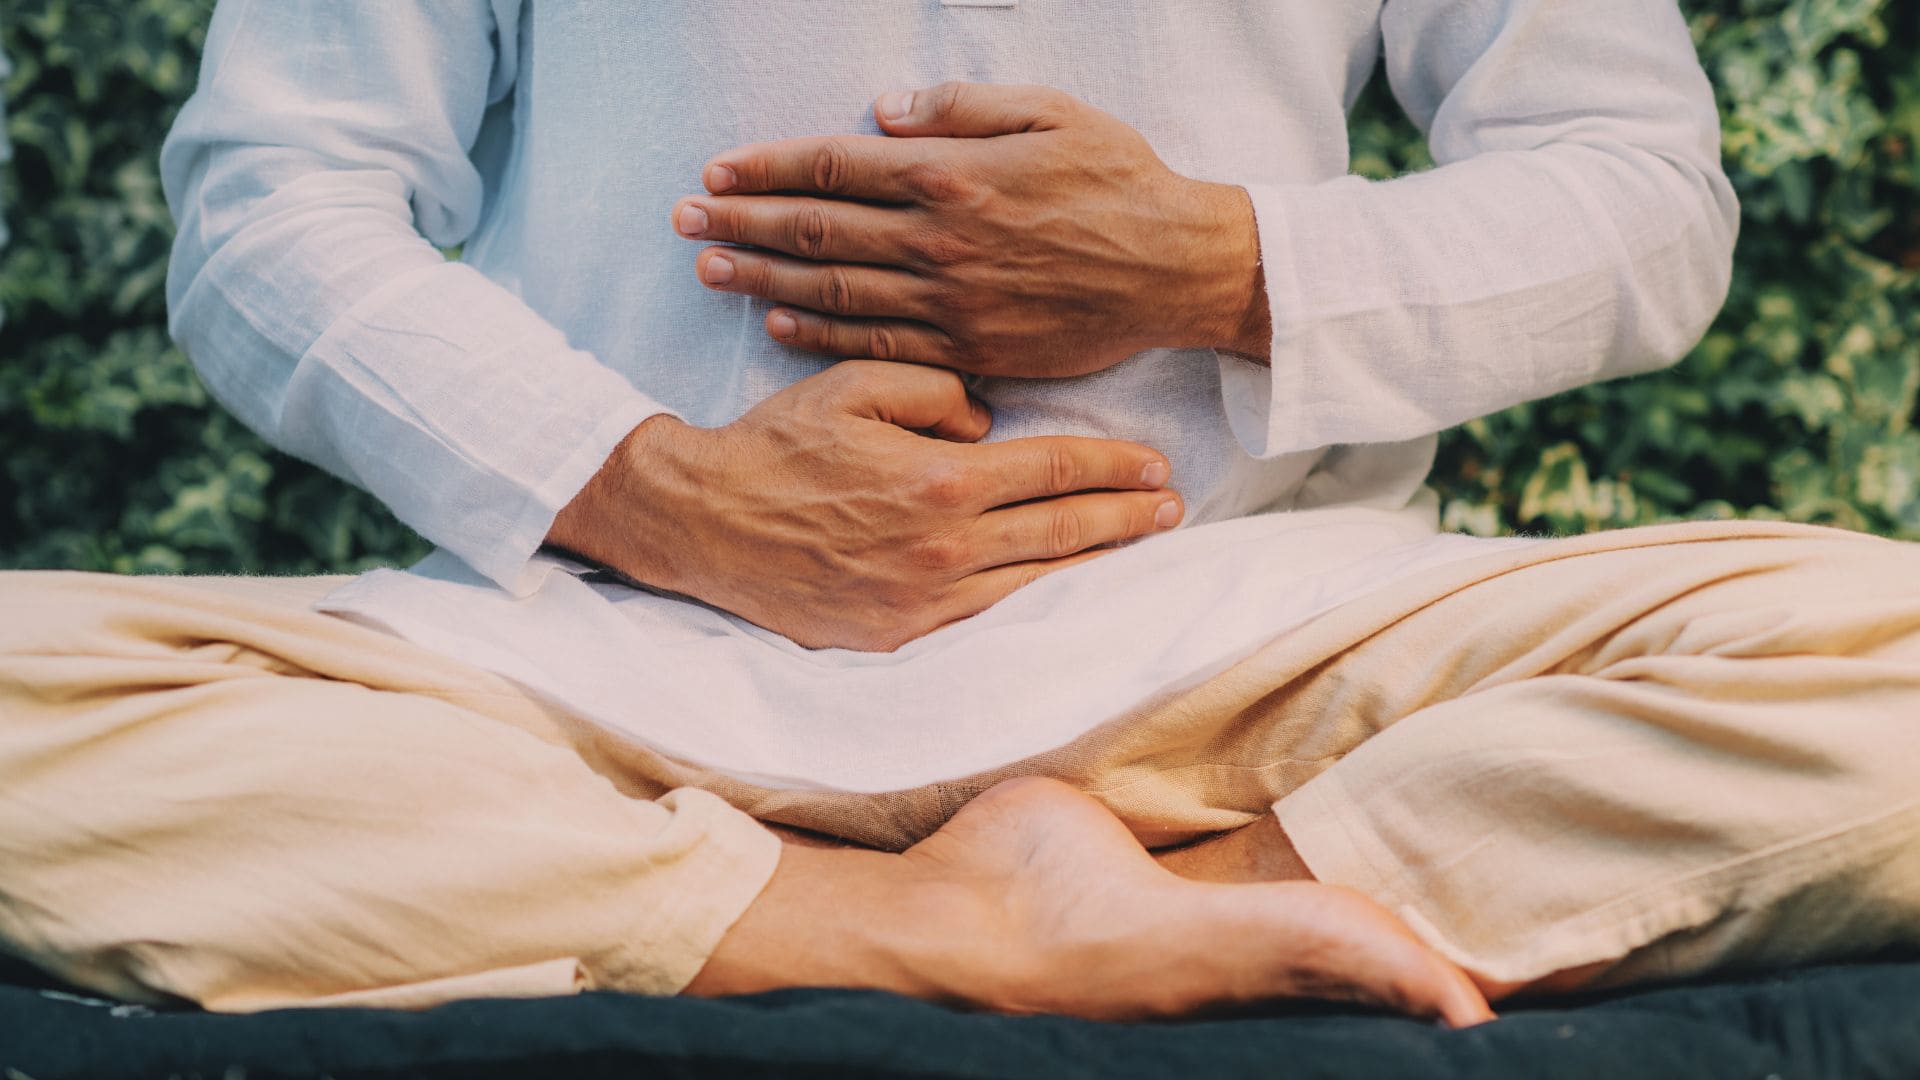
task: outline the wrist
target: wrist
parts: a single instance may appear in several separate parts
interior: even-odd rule
[[[1270,351],[1271,323],[1255,216],[1248,193],[1240,186],[1189,180],[1193,198],[1201,209],[1186,245],[1184,274],[1192,284],[1177,313],[1184,332],[1183,347],[1206,348],[1230,352],[1264,362]]]
[[[556,517],[547,535],[547,542],[652,586],[671,589],[679,574],[670,556],[676,545],[669,539],[677,528],[677,492],[691,488],[689,444],[702,432],[668,414],[658,414],[637,425],[613,450],[604,464]]]

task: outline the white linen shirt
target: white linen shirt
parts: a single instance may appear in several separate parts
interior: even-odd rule
[[[1095,376],[1065,381],[982,380],[975,389],[996,417],[991,439],[1071,433],[1135,440],[1165,452],[1194,526],[1266,511],[1359,506],[1431,517],[1416,499],[1440,429],[1530,398],[1672,362],[1696,340],[1724,297],[1738,208],[1718,164],[1715,104],[1673,0],[719,0],[618,3],[589,0],[221,0],[198,85],[162,153],[164,185],[180,226],[168,288],[173,330],[217,398],[274,444],[367,488],[422,534],[500,586],[524,594],[544,580],[532,557],[557,514],[635,424],[663,410],[713,426],[829,362],[776,344],[762,332],[763,301],[708,291],[692,275],[696,245],[673,235],[668,213],[711,155],[752,140],[876,130],[870,107],[879,93],[957,79],[1056,85],[1136,126],[1175,171],[1250,191],[1275,328],[1270,369],[1208,350],[1146,352]],[[1385,183],[1348,177],[1345,114],[1382,55],[1398,100],[1429,137],[1438,169]]]

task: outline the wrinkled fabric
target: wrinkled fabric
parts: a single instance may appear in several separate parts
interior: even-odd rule
[[[147,1001],[181,998],[228,1010],[359,1001],[423,1003],[480,993],[569,993],[581,985],[669,994],[687,983],[772,871],[779,847],[756,817],[897,850],[931,833],[980,792],[1010,776],[1050,776],[1092,794],[1149,845],[1186,841],[1273,813],[1316,878],[1372,895],[1463,968],[1514,984],[1597,963],[1610,983],[1794,965],[1920,942],[1920,598],[1885,586],[1920,579],[1920,546],[1790,523],[1685,523],[1525,545],[1412,573],[1389,589],[1326,613],[1217,673],[1057,748],[992,769],[887,793],[768,787],[676,759],[486,671],[309,608],[324,579],[136,579],[45,573],[1,574],[0,702],[0,940],[8,951],[94,990]],[[898,722],[932,732],[951,715],[939,701],[898,701]],[[834,744],[835,715],[793,714],[793,735]],[[633,697],[648,702],[647,672],[632,670]]]
[[[366,487],[409,524],[498,584],[525,593],[541,576],[528,562],[556,515],[636,423],[663,410],[715,426],[829,362],[776,344],[762,330],[765,303],[706,290],[691,273],[697,246],[672,234],[668,212],[712,154],[759,139],[876,130],[870,111],[877,94],[956,79],[1054,84],[1136,126],[1174,170],[1247,188],[1254,203],[1274,325],[1271,368],[1207,350],[1151,352],[1074,381],[981,380],[974,389],[995,414],[994,439],[1069,433],[1137,440],[1167,454],[1194,525],[1265,511],[1351,505],[1398,510],[1421,488],[1439,429],[1520,401],[1674,361],[1704,329],[1725,294],[1738,212],[1718,162],[1717,113],[1681,17],[1668,0],[1395,0],[1391,3],[1023,0],[999,6],[845,0],[773,5],[751,0],[590,5],[508,0],[346,5],[326,0],[222,0],[211,29],[200,84],[163,150],[163,181],[180,226],[168,288],[173,330],[218,398],[271,442]],[[1382,56],[1397,97],[1430,138],[1440,169],[1381,184],[1348,177],[1344,116]]]
[[[95,992],[147,1003],[187,1000],[218,1011],[250,1011],[296,1005],[429,1005],[460,998],[559,995],[595,988],[670,995],[684,987],[775,870],[780,844],[771,833],[706,791],[672,791],[595,771],[570,742],[562,718],[497,677],[309,609],[334,579],[165,578],[38,572],[0,577],[0,949]]]
[[[1050,751],[1183,693],[1322,613],[1449,563],[1530,548],[1541,540],[1428,534],[1419,516],[1403,511],[1342,508],[1257,516],[1166,534],[1039,580],[985,611],[886,653],[806,648],[721,610],[608,581],[563,558],[535,557],[546,573],[530,596],[513,597],[443,553],[408,572],[375,570],[327,594],[317,607],[510,679],[555,706],[669,757],[769,787],[874,793],[910,789],[992,770]]]

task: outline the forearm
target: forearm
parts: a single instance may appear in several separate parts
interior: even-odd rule
[[[226,249],[173,306],[174,332],[215,395],[266,442],[340,476],[375,496],[403,522],[511,590],[557,512],[638,422],[662,408],[592,356],[569,347],[563,335],[500,286],[432,251],[429,262],[403,258],[393,267],[341,261],[360,225],[315,214],[304,237],[270,255],[273,245]],[[339,289],[357,271],[373,288]],[[233,242],[250,246],[267,235]],[[251,282],[235,297],[235,282]]]
[[[616,442],[658,406],[566,337],[514,293],[467,266],[447,262],[439,249],[464,241],[480,216],[484,183],[468,154],[488,105],[506,91],[488,73],[510,70],[510,28],[497,28],[491,7],[473,0],[425,5],[344,5],[315,0],[289,0],[266,7],[223,2],[215,14],[199,90],[183,110],[162,152],[161,173],[178,229],[168,283],[171,328],[215,395],[265,440],[368,489],[408,524],[506,587],[514,588],[557,511],[600,465]],[[316,33],[336,46],[314,54]]]
[[[1632,149],[1568,145],[1478,158],[1383,185],[1348,179],[1304,189],[1270,188],[1255,191],[1265,242],[1266,281],[1274,312],[1271,454],[1314,446],[1410,440],[1510,406],[1609,378],[1655,370],[1679,359],[1704,331],[1725,294],[1732,238],[1731,197],[1706,173]]]

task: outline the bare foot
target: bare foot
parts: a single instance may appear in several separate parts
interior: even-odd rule
[[[1023,779],[1001,783],[961,809],[948,824],[902,856],[941,880],[972,880],[996,900],[998,926],[1013,963],[978,1003],[1012,1012],[1053,1012],[1107,1019],[1170,1017],[1288,997],[1308,997],[1363,1002],[1464,1026],[1493,1018],[1485,999],[1466,974],[1426,946],[1390,912],[1356,891],[1307,881],[1236,883],[1186,880],[1158,864],[1111,813],[1093,799],[1053,780]]]
[[[1314,876],[1282,828],[1276,816],[1270,812],[1251,824],[1183,846],[1152,851],[1155,861],[1166,870],[1191,880],[1227,883],[1297,881],[1314,881]],[[1522,981],[1498,981],[1467,972],[1489,1002],[1522,995],[1558,995],[1586,989],[1618,962],[1606,960]]]

